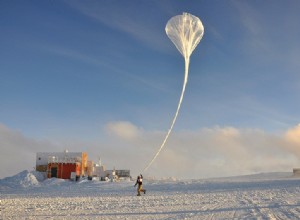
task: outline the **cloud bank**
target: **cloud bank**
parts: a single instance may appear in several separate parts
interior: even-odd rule
[[[212,128],[202,128],[198,130],[185,130],[172,133],[166,146],[145,175],[161,178],[166,177],[189,178],[201,178],[239,175],[263,172],[292,171],[292,168],[300,166],[300,124],[280,134],[268,133],[259,129],[240,129],[228,126],[224,127],[216,126]],[[53,141],[38,140],[24,136],[21,132],[11,129],[0,123],[0,134],[1,158],[0,178],[12,175],[24,169],[32,169],[35,165],[35,158],[36,152],[45,151],[64,151],[64,146],[68,146],[70,151],[86,151],[91,159],[96,160],[99,155],[109,170],[114,167],[122,169],[130,169],[133,176],[141,172],[155,153],[160,145],[166,132],[159,131],[147,131],[127,121],[108,122],[105,126],[105,138],[101,140],[88,142],[84,141],[62,141],[58,144]]]
[[[0,123],[0,147],[1,151],[0,158],[0,178],[2,178],[16,174],[25,169],[32,170],[35,165],[36,156],[36,152],[47,151],[55,151],[60,150],[60,146],[49,141],[45,140],[38,140],[24,136],[20,131],[13,130],[4,125]]]
[[[218,126],[211,128],[204,128],[193,131],[189,130],[176,132],[172,134],[165,148],[149,170],[149,175],[157,176],[161,177],[166,176],[172,176],[184,178],[196,178],[247,174],[261,172],[284,171],[291,171],[293,167],[299,166],[300,149],[298,148],[300,140],[300,127],[299,125],[281,134],[272,134],[259,129],[240,129],[232,127],[222,127]],[[117,139],[115,141],[129,144],[126,149],[134,152],[129,159],[136,162],[131,166],[133,171],[140,172],[156,152],[166,132],[156,131],[146,131],[128,122],[114,122],[113,125],[109,122],[106,126],[107,131]],[[129,136],[128,134],[135,134]]]

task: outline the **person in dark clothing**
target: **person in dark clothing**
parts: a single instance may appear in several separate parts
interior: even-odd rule
[[[141,194],[139,193],[144,192],[145,195],[146,191],[146,190],[142,188],[143,177],[141,173],[137,178],[136,182],[134,186],[134,188],[137,184],[138,185],[137,192],[137,196],[141,196]]]

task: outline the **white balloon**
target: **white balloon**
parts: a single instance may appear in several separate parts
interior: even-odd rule
[[[178,15],[171,18],[168,22],[165,29],[166,33],[171,40],[175,45],[176,47],[183,56],[185,58],[190,57],[190,56],[202,38],[204,33],[204,28],[202,23],[199,18],[195,16],[188,13],[183,13],[182,15]]]
[[[148,169],[157,157],[163,148],[172,130],[178,115],[180,109],[184,94],[186,85],[188,78],[189,64],[190,60],[190,56],[202,38],[204,33],[204,28],[199,18],[195,16],[188,13],[183,13],[182,15],[178,15],[173,17],[168,21],[165,29],[166,33],[171,40],[175,45],[184,58],[185,62],[185,70],[183,86],[180,98],[176,112],[171,125],[167,133],[163,142],[157,152],[147,166],[145,167],[144,172]]]

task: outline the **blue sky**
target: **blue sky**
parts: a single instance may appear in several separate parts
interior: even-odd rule
[[[87,151],[94,160],[99,153],[108,166],[126,166],[137,172],[136,164],[120,160],[118,155],[124,153],[128,158],[139,157],[141,167],[153,156],[170,124],[176,109],[183,83],[184,61],[180,54],[164,32],[165,25],[172,16],[188,12],[200,18],[205,28],[205,35],[191,57],[189,77],[185,95],[175,127],[161,159],[149,173],[154,176],[165,161],[177,160],[183,148],[188,152],[195,147],[200,155],[215,142],[211,140],[204,143],[197,139],[191,145],[189,135],[202,136],[207,130],[217,132],[234,131],[256,137],[258,131],[266,136],[281,139],[290,131],[297,128],[300,120],[300,105],[298,101],[300,92],[300,46],[299,42],[300,28],[300,1],[145,1],[0,1],[0,121],[2,128],[1,150],[7,153],[6,157],[14,159],[15,155],[10,149],[21,149],[29,157],[22,157],[26,166],[34,166],[31,155],[38,151],[60,151],[67,147],[71,151]],[[228,174],[237,174],[264,170],[262,164],[256,167],[249,165],[242,171],[235,169],[238,165],[229,168]],[[208,162],[195,158],[199,165],[210,162],[213,170],[218,162],[226,163],[230,158],[220,154],[217,163],[213,155]],[[288,157],[283,163],[287,166],[297,165],[290,151],[280,151],[277,158]],[[262,147],[275,144],[268,139],[255,144]],[[199,169],[198,175],[186,177],[202,177],[210,176]],[[186,169],[171,174],[183,178]],[[17,138],[20,142],[8,138],[8,134]],[[240,143],[239,148],[249,149]],[[275,147],[286,146],[280,142]],[[2,177],[8,174],[1,170]],[[171,152],[173,144],[177,150]],[[167,175],[163,171],[158,176]],[[9,160],[0,163],[10,164]]]

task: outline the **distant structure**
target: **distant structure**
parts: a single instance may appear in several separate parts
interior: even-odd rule
[[[105,173],[106,177],[108,177],[112,181],[116,181],[120,179],[131,179],[130,172],[130,170],[120,170],[115,169],[111,170],[106,170]],[[103,179],[103,177],[100,178]]]
[[[87,159],[88,158],[87,153],[83,152],[68,152],[68,149],[63,152],[38,152],[36,158],[36,171],[44,172],[47,178],[50,178],[54,177],[64,179],[78,179],[87,175],[90,171],[91,167],[87,166],[91,164]]]
[[[115,174],[120,178],[126,178],[130,177],[130,170],[115,170]]]
[[[99,163],[97,164],[90,160],[88,160],[88,156],[86,152],[68,152],[68,149],[63,152],[38,152],[36,155],[36,171],[42,172],[46,178],[58,178],[65,179],[78,180],[82,177],[88,177],[89,180],[96,178],[103,181],[117,181],[121,179],[131,179],[130,170],[115,170],[117,169],[110,170],[106,170],[105,166],[101,164],[101,160],[99,157]]]
[[[300,176],[300,168],[294,168],[293,171],[293,175],[296,176]]]

